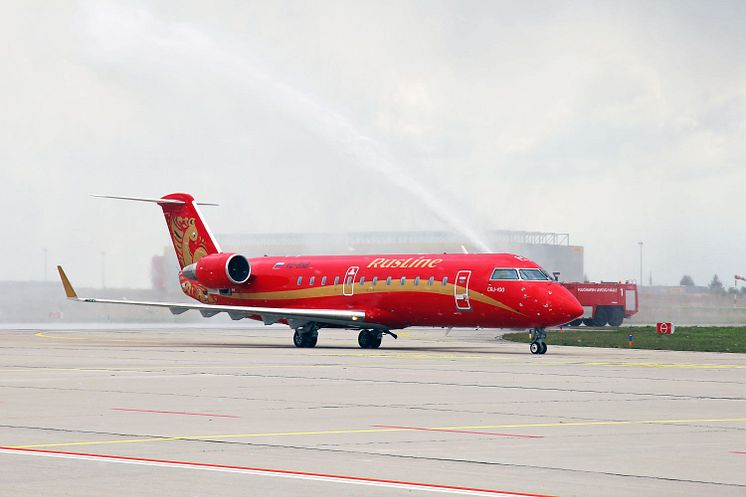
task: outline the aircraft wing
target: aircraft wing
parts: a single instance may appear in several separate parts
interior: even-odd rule
[[[168,308],[172,313],[178,315],[190,310],[197,310],[205,317],[210,317],[222,312],[227,312],[232,319],[237,320],[248,317],[261,319],[265,324],[273,324],[285,319],[290,327],[296,328],[312,321],[334,325],[340,325],[363,328],[377,328],[375,324],[365,323],[365,312],[356,310],[320,309],[304,309],[216,305],[196,303],[182,303],[124,300],[103,299],[78,296],[61,266],[57,266],[60,277],[68,299],[83,302],[130,305],[139,306]]]

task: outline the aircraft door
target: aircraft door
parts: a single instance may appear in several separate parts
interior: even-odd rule
[[[359,267],[357,266],[352,266],[347,269],[343,281],[343,295],[348,296],[352,296],[354,293],[354,286],[355,280]]]
[[[456,280],[454,286],[454,295],[456,308],[460,311],[471,311],[471,306],[469,298],[469,283],[471,275],[471,270],[459,270],[456,275]]]

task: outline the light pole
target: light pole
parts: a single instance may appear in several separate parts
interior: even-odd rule
[[[638,241],[639,249],[639,258],[640,274],[639,285],[643,287],[643,243],[641,240],[639,243]]]

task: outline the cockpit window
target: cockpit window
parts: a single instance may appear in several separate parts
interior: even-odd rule
[[[551,280],[547,273],[540,269],[520,269],[520,274],[522,279],[529,280]]]
[[[518,280],[518,274],[516,269],[504,268],[498,268],[494,269],[490,279],[493,280]]]

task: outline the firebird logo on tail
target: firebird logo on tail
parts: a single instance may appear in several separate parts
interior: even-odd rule
[[[181,268],[198,261],[207,254],[204,238],[199,233],[195,224],[195,218],[185,218],[179,216],[171,218],[169,223],[173,241]]]

